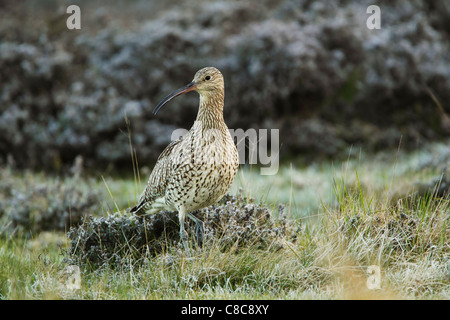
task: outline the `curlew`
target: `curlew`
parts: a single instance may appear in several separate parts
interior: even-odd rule
[[[196,73],[192,82],[170,94],[159,103],[153,112],[154,115],[168,102],[179,95],[192,91],[196,91],[201,95],[197,117],[191,129],[179,139],[170,143],[160,155],[151,173],[146,187],[141,195],[138,204],[130,211],[137,215],[153,214],[163,210],[177,210],[180,227],[180,237],[184,248],[188,256],[190,255],[187,243],[187,234],[184,229],[185,216],[191,219],[196,223],[195,231],[198,236],[203,237],[203,223],[191,213],[197,210],[212,205],[221,199],[229,189],[233,182],[237,172],[239,163],[237,150],[223,117],[224,93],[224,80],[220,71],[213,67],[206,67]]]

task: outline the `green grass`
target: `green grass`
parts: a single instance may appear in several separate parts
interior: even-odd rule
[[[448,144],[434,144],[425,149],[409,153],[401,152],[381,152],[375,155],[368,155],[361,152],[356,153],[350,149],[349,154],[353,155],[346,161],[337,163],[332,161],[316,163],[308,166],[297,166],[293,164],[281,166],[277,174],[272,176],[260,176],[258,168],[247,167],[241,168],[231,190],[234,194],[240,187],[244,190],[246,195],[269,205],[280,203],[287,204],[293,215],[299,217],[307,217],[320,215],[323,203],[331,206],[336,200],[336,191],[332,183],[337,179],[344,181],[347,186],[362,188],[369,194],[376,193],[387,201],[398,195],[403,195],[417,191],[419,182],[426,182],[440,177],[442,169],[440,165],[435,165],[433,161],[439,161],[444,165],[449,162]]]
[[[195,252],[194,258],[189,259],[174,249],[154,257],[149,256],[145,263],[134,263],[131,256],[128,266],[104,266],[98,269],[81,268],[79,286],[73,284],[74,274],[65,260],[68,242],[62,232],[42,232],[29,238],[0,236],[0,299],[360,299],[450,299],[450,229],[449,222],[450,198],[434,197],[432,193],[417,193],[417,183],[429,181],[439,175],[439,168],[421,165],[443,150],[439,145],[429,151],[409,154],[397,153],[393,159],[383,154],[372,157],[362,155],[340,164],[328,163],[302,168],[291,165],[283,166],[277,176],[260,176],[255,168],[242,169],[231,192],[243,187],[244,192],[270,207],[279,202],[286,203],[293,219],[302,219],[302,228],[295,242],[280,238],[283,247],[277,250],[248,247],[223,251],[213,244]],[[136,190],[144,185],[136,187],[134,179],[107,178],[101,179],[89,182],[92,188],[101,188],[103,193],[101,215],[113,213],[117,205],[121,210],[135,202]],[[380,271],[380,289],[370,290],[366,283],[375,276],[369,272],[375,265]],[[40,182],[53,179],[40,174],[33,178]]]

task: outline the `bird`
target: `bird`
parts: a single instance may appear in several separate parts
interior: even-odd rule
[[[150,175],[145,189],[140,196],[136,206],[129,211],[138,216],[157,213],[164,210],[178,211],[180,239],[188,257],[190,257],[190,252],[187,242],[187,233],[184,228],[185,218],[189,218],[195,222],[195,233],[202,241],[203,237],[203,222],[191,213],[217,203],[229,190],[237,174],[239,163],[237,148],[223,117],[224,97],[224,79],[222,74],[216,67],[206,67],[198,70],[191,82],[166,96],[154,109],[153,114],[156,115],[169,101],[182,94],[195,91],[200,95],[200,101],[196,119],[190,130],[179,139],[171,142],[161,153]]]

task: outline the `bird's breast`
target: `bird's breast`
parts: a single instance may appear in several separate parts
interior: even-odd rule
[[[229,189],[235,178],[238,166],[237,151],[235,146],[231,139],[231,135],[228,139],[222,135],[210,135],[201,139],[194,139],[186,140],[185,146],[180,149],[177,156],[177,163],[174,163],[173,175],[166,191],[166,202],[175,207],[182,205],[189,211],[193,211],[213,204],[222,198]]]

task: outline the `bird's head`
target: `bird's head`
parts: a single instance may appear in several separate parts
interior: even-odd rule
[[[192,91],[197,91],[201,95],[212,95],[222,93],[224,89],[224,80],[222,75],[220,71],[213,67],[206,67],[196,72],[193,81],[185,86],[178,89],[171,93],[160,102],[156,107],[152,113],[155,114],[168,102],[174,98],[182,94]]]
[[[221,72],[217,69],[213,67],[207,67],[200,70],[196,73],[192,82],[194,82],[195,90],[201,94],[203,93],[207,94],[209,92],[219,90],[223,90],[224,84],[224,80]]]

